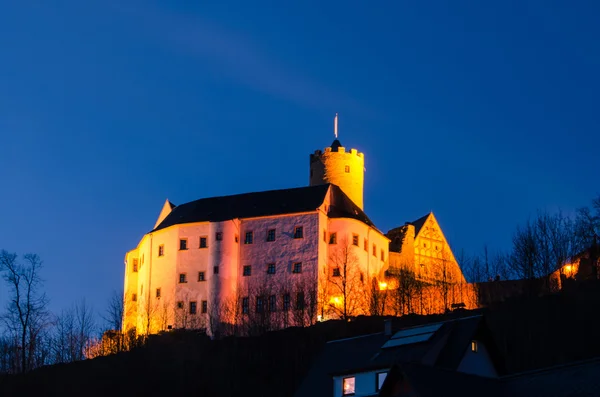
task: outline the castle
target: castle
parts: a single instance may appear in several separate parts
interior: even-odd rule
[[[435,282],[443,279],[448,285],[466,282],[433,213],[383,234],[363,211],[364,154],[354,149],[347,150],[337,138],[337,119],[336,115],[336,137],[331,146],[310,155],[309,186],[202,199],[179,205],[166,201],[152,230],[143,236],[137,247],[125,254],[124,307],[123,331],[135,329],[137,333],[150,333],[179,328],[202,328],[213,334],[223,331],[223,327],[245,325],[250,329],[272,329],[293,325],[306,325],[322,320],[370,313],[384,292],[399,288],[400,279],[392,275],[403,269],[409,269],[419,280]],[[446,308],[460,297],[442,302]]]

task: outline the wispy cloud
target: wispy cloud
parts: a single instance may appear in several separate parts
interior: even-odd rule
[[[322,109],[340,109],[370,113],[367,106],[331,88],[325,84],[285,66],[284,62],[267,51],[245,34],[225,28],[197,15],[187,15],[163,9],[152,8],[146,4],[135,7],[124,7],[120,4],[119,9],[147,25],[151,32],[164,40],[173,50],[185,53],[199,58],[207,65],[220,73],[224,73],[233,80],[247,87],[306,107]]]

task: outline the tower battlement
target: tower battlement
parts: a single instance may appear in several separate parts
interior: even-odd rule
[[[309,181],[311,186],[327,183],[331,183],[339,186],[350,199],[363,210],[364,161],[364,154],[353,148],[347,151],[345,147],[341,145],[340,141],[335,139],[331,146],[327,147],[323,150],[317,150],[312,154],[310,154],[310,177]]]

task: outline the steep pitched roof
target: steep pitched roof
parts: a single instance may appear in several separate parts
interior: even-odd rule
[[[577,362],[565,365],[537,370],[500,378],[486,378],[454,371],[437,367],[427,366],[417,363],[413,363],[394,365],[389,372],[379,395],[381,397],[400,397],[407,396],[430,397],[447,395],[449,391],[460,391],[460,396],[481,396],[498,397],[502,396],[525,397],[536,396],[559,397],[589,397],[598,395],[600,388],[600,358],[583,362]]]
[[[576,362],[564,365],[514,375],[503,379],[505,395],[509,395],[518,397],[535,396],[560,397],[584,397],[597,396],[600,389],[600,358],[580,362]]]
[[[416,220],[412,222],[410,222],[415,228],[415,236],[417,236],[427,220],[431,214],[431,212],[427,214]]]
[[[331,396],[333,391],[333,376],[358,373],[380,369],[387,369],[393,366],[413,363],[439,365],[454,371],[457,368],[470,342],[478,331],[483,320],[483,316],[473,316],[436,323],[429,323],[415,327],[405,328],[398,332],[413,331],[419,332],[419,329],[432,328],[434,324],[440,325],[428,340],[398,345],[387,348],[382,347],[395,337],[381,333],[328,342],[294,396],[298,397],[310,397]]]
[[[498,397],[511,394],[504,394],[501,381],[496,378],[487,378],[436,367],[428,366],[417,363],[408,363],[393,366],[389,372],[379,394],[380,397],[402,397],[407,396],[434,397],[454,394],[467,397],[477,397],[481,396]]]
[[[382,332],[363,336],[327,342],[321,353],[315,361],[295,394],[296,397],[331,397],[333,394],[333,381],[332,374],[347,372],[360,367],[370,360],[375,353],[379,350],[389,337]]]
[[[247,218],[307,212],[314,211],[322,205],[327,193],[331,190],[332,196],[328,216],[332,218],[348,217],[359,220],[373,227],[374,225],[364,212],[351,201],[339,187],[329,184],[313,186],[257,192],[201,199],[173,207],[170,212],[152,231],[160,230],[174,225],[207,221],[216,222],[240,218]]]

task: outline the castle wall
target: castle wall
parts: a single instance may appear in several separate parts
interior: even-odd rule
[[[299,287],[314,287],[316,283],[318,271],[319,215],[316,211],[312,213],[296,214],[243,220],[241,226],[241,252],[240,265],[237,269],[240,293],[244,296],[250,296],[250,308],[254,310],[256,295],[277,295],[277,307],[281,309],[283,293],[289,293]],[[254,244],[243,244],[246,231],[254,231]],[[303,229],[303,238],[293,239],[294,229],[300,225]],[[270,228],[276,230],[276,239],[272,242],[267,242],[267,232]],[[275,264],[275,274],[267,274],[267,266],[270,262]],[[293,263],[302,263],[301,273],[293,273]],[[251,276],[243,276],[243,266],[251,266]]]
[[[364,208],[363,196],[364,176],[364,154],[357,152],[356,148],[346,152],[345,147],[339,147],[337,151],[332,151],[331,148],[325,148],[324,152],[318,151],[310,155],[310,176],[309,180],[310,186],[326,183],[331,183],[339,186],[350,199],[358,206],[362,209]]]

